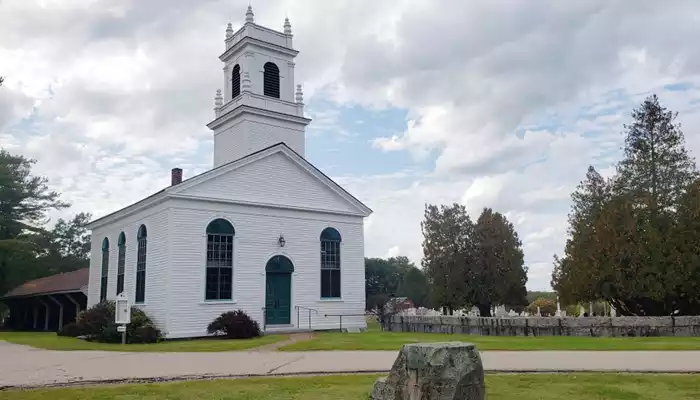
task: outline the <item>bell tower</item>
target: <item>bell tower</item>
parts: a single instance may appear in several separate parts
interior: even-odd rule
[[[214,132],[214,168],[278,143],[283,142],[303,157],[305,156],[305,127],[312,121],[304,116],[302,85],[295,85],[294,77],[295,59],[299,51],[293,49],[291,25],[287,17],[284,22],[283,33],[255,24],[253,9],[248,5],[244,25],[234,33],[230,21],[226,30],[225,51],[219,58],[223,62],[224,90],[217,90],[214,109],[215,119],[207,125]]]

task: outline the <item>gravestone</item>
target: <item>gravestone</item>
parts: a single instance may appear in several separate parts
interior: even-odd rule
[[[473,344],[458,342],[447,343],[411,344],[403,346],[388,376],[377,381],[370,396],[370,400],[485,400],[484,370],[479,353]]]

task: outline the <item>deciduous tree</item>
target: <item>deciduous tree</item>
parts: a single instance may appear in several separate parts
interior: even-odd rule
[[[406,297],[412,300],[417,307],[426,307],[429,303],[429,288],[427,279],[423,271],[415,267],[410,267],[403,275],[397,294],[401,297]]]
[[[544,298],[541,297],[530,303],[526,308],[527,312],[533,315],[536,315],[539,307],[540,315],[543,316],[551,316],[555,315],[557,308],[556,303],[550,299]]]
[[[375,309],[381,304],[383,304],[391,298],[397,296],[400,285],[406,272],[415,266],[406,256],[399,256],[386,259],[380,258],[365,258],[366,305],[366,309],[370,310]]]

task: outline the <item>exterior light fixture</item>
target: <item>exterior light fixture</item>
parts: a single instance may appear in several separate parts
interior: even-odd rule
[[[283,236],[284,235],[280,235],[279,240],[278,238],[278,242],[280,246],[280,247],[284,247],[286,243],[286,241]]]

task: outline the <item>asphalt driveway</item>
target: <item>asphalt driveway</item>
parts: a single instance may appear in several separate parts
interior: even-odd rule
[[[303,352],[250,351],[211,353],[147,353],[91,351],[53,351],[33,348],[0,341],[0,387],[34,387],[38,386],[104,382],[141,381],[222,377],[290,375],[336,373],[385,372],[390,369],[397,355],[397,351],[325,351]],[[700,372],[700,351],[518,351],[487,351],[481,353],[485,370],[493,372],[557,372],[580,371],[676,372]]]

